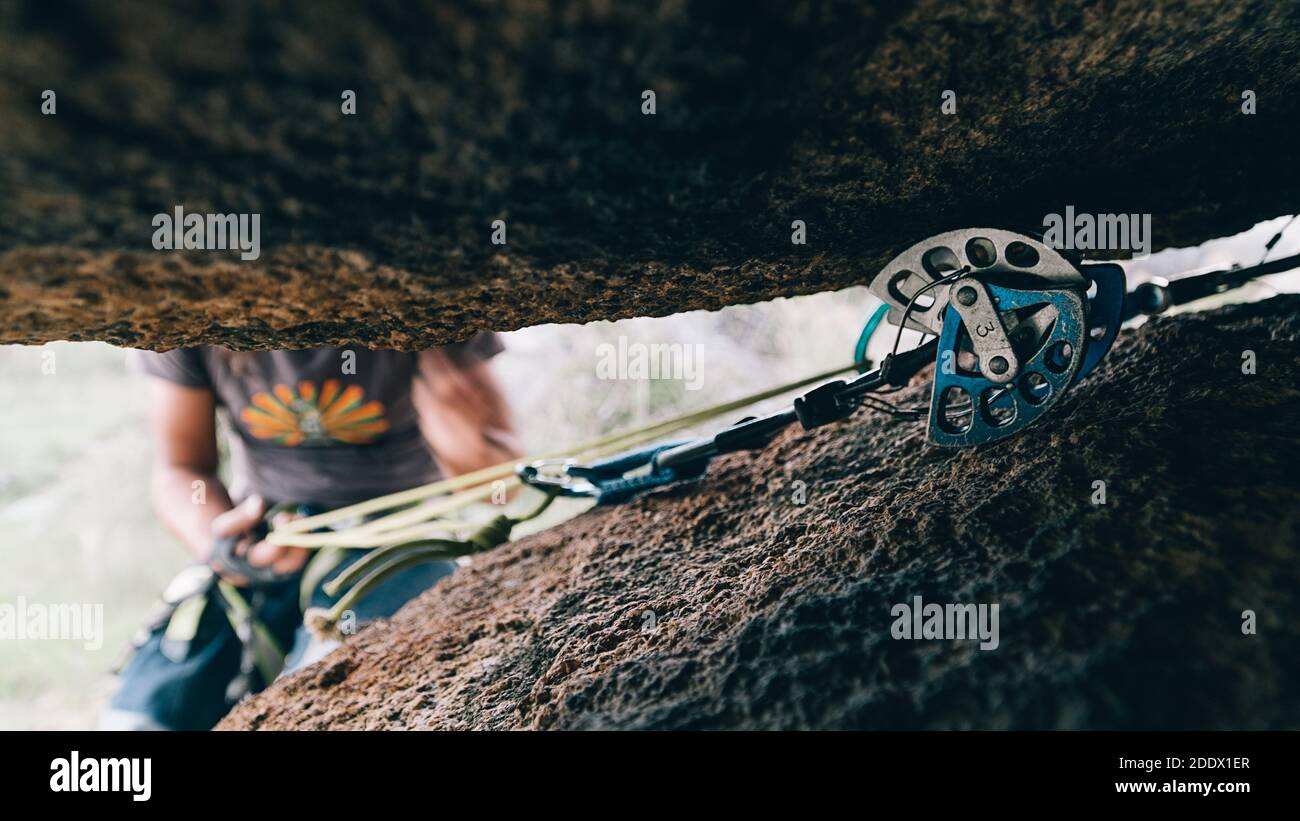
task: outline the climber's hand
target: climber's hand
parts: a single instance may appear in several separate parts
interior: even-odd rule
[[[245,558],[249,564],[255,567],[270,567],[275,573],[284,575],[293,573],[304,567],[310,552],[303,548],[270,544],[264,540],[255,541],[250,534],[255,529],[265,513],[265,502],[260,496],[251,496],[239,505],[213,518],[212,529],[214,539],[241,536],[233,551],[235,555]],[[249,580],[214,562],[211,567],[224,579],[238,586],[247,585]],[[282,525],[300,516],[285,511],[275,515],[273,525]]]

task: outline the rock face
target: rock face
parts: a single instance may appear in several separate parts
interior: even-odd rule
[[[346,342],[410,348],[467,337],[474,329],[653,315],[830,289],[862,282],[903,245],[938,231],[973,224],[1032,228],[1067,205],[1089,212],[1152,213],[1156,244],[1188,244],[1297,209],[1300,173],[1293,127],[1300,113],[1300,5],[1262,0],[1152,4],[1150,0],[866,3],[554,2],[371,3],[362,19],[343,2],[172,4],[78,3],[0,5],[0,343],[90,338],[152,349],[209,342],[237,348],[297,347]],[[243,263],[230,251],[154,251],[151,218],[179,205],[191,212],[260,214],[261,256]],[[806,222],[807,245],[791,244],[792,221]],[[356,91],[356,115],[341,113],[342,91]],[[1255,92],[1258,114],[1241,113],[1243,90]],[[506,222],[506,245],[489,241],[496,219]],[[943,91],[955,91],[956,114],[940,113]],[[55,91],[55,114],[41,113],[45,90]],[[655,91],[656,113],[642,114],[645,90]]]
[[[391,621],[366,629],[333,655],[239,706],[223,727],[249,728],[1295,728],[1300,720],[1300,442],[1300,298],[1290,297],[1160,320],[1123,334],[1107,362],[1038,425],[1001,444],[952,452],[924,444],[922,427],[869,410],[811,433],[791,432],[760,453],[727,457],[701,483],[673,486],[626,507],[600,510],[496,550],[407,606]],[[999,647],[981,651],[973,641],[912,641],[891,639],[892,607],[919,596],[926,602],[999,604]],[[903,404],[927,401],[923,378],[898,398]],[[1254,351],[1258,373],[1243,374],[1243,350]],[[1247,609],[1255,612],[1255,635],[1242,632]],[[796,482],[805,482],[806,504],[795,504]],[[1096,481],[1105,482],[1105,504],[1096,504]]]

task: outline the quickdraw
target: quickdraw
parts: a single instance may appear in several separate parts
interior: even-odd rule
[[[827,383],[795,399],[790,408],[762,418],[746,418],[710,437],[641,449],[585,465],[572,460],[547,460],[519,466],[518,475],[524,483],[549,493],[592,498],[599,504],[621,503],[653,487],[702,476],[715,455],[764,447],[775,434],[795,423],[810,429],[849,417],[861,404],[872,404],[897,417],[928,420],[928,440],[939,446],[976,446],[1011,437],[1048,414],[1075,384],[1091,373],[1108,353],[1124,320],[1155,313],[1300,265],[1300,255],[1243,268],[1194,273],[1171,281],[1154,280],[1127,294],[1124,268],[1116,264],[1072,260],[1029,235],[998,229],[965,229],[936,235],[899,253],[872,281],[869,289],[886,304],[870,318],[857,345],[857,359],[865,360],[866,345],[885,314],[898,331],[893,352],[877,367],[852,380]],[[897,408],[879,394],[901,387],[932,361],[936,364],[929,408]],[[897,349],[904,328],[935,337],[911,351],[899,353]]]

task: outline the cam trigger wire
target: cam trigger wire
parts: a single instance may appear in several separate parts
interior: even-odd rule
[[[912,296],[907,304],[898,328],[891,354],[896,356],[904,329],[918,298],[930,290],[938,286],[962,277],[971,272],[970,266],[963,266],[962,268],[929,283],[921,288]]]
[[[908,419],[924,419],[928,407],[914,408],[903,408],[893,403],[870,394],[864,394],[861,398],[862,404],[896,417]]]
[[[903,408],[894,403],[882,398],[880,394],[892,394],[902,390],[904,386],[898,385],[890,388],[878,389],[858,396],[861,403],[892,416],[903,419],[918,420],[924,419],[928,412],[928,406],[917,408]],[[963,267],[932,281],[916,291],[909,300],[902,315],[891,351],[890,358],[897,356],[903,332],[918,299],[932,289],[965,276],[971,272],[969,265]],[[923,338],[930,334],[923,333]]]

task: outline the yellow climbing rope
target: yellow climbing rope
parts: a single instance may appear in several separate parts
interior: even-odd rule
[[[337,546],[358,547],[376,547],[420,536],[434,529],[452,532],[463,532],[479,528],[479,523],[443,518],[449,514],[521,484],[514,474],[516,464],[566,456],[582,459],[600,458],[662,437],[852,369],[857,365],[850,365],[803,378],[755,393],[631,430],[610,434],[562,449],[501,463],[466,474],[340,508],[318,515],[294,520],[275,527],[267,539],[273,544],[312,548]],[[363,522],[366,516],[392,511]],[[338,526],[351,520],[359,523],[348,527]],[[309,532],[334,526],[331,532]]]
[[[485,552],[509,540],[514,526],[541,515],[556,497],[549,493],[531,510],[520,516],[497,515],[486,523],[445,518],[451,513],[521,484],[514,474],[516,464],[566,456],[587,460],[608,456],[855,368],[855,363],[628,431],[606,435],[561,450],[494,465],[474,472],[377,498],[276,526],[266,538],[274,544],[311,548],[375,548],[323,587],[331,597],[347,590],[330,609],[312,609],[304,616],[308,626],[318,633],[332,632],[345,612],[374,587],[401,571],[424,562],[448,559]],[[450,534],[467,534],[462,539],[428,537],[434,531]]]

